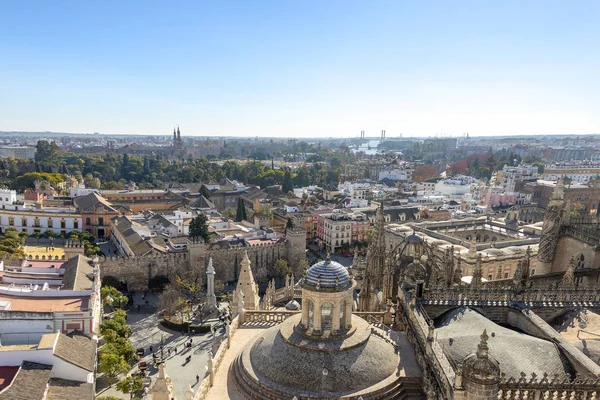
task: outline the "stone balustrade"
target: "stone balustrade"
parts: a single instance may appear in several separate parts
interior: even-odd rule
[[[383,324],[384,322],[384,318],[385,312],[353,312],[353,314],[357,316],[362,318],[368,322],[371,323]]]
[[[502,374],[499,386],[498,400],[526,399],[538,400],[561,400],[565,399],[572,400],[600,400],[600,378],[594,378],[586,379],[579,376],[572,380],[569,376],[560,376],[556,375],[552,377],[545,374],[540,378],[534,373],[529,377],[522,372],[521,377],[517,379],[513,377],[507,378]]]
[[[467,288],[433,288],[425,291],[421,300],[422,304],[470,305],[480,305],[483,301],[484,305],[503,306],[513,302],[523,302],[530,305],[543,305],[557,307],[570,307],[579,305],[590,307],[600,307],[600,290],[587,288],[567,289],[528,289],[520,293],[503,290],[493,289],[486,289],[474,290]]]
[[[193,400],[204,400],[208,393],[214,382],[214,378],[224,358],[226,353],[230,346],[231,340],[237,330],[239,323],[239,318],[237,315],[232,321],[229,327],[229,337],[223,340],[213,357],[211,362],[210,360],[208,364],[213,366],[208,370],[208,375],[203,379],[195,393]]]
[[[277,311],[263,310],[259,311],[251,310],[245,310],[245,317],[244,324],[255,322],[270,323],[280,323],[290,317],[299,313],[299,311]]]

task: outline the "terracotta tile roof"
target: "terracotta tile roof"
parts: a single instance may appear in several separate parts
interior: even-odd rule
[[[89,305],[89,296],[66,297],[51,297],[47,298],[41,297],[34,297],[36,298],[27,297],[11,296],[3,294],[0,297],[0,301],[7,301],[11,303],[11,307],[9,311],[51,312],[62,311],[78,311],[87,310]]]
[[[68,335],[60,334],[53,353],[57,357],[72,364],[91,372],[94,372],[96,353],[96,346],[95,342],[83,334],[78,332],[73,332]]]
[[[51,378],[46,400],[90,400],[94,399],[94,389],[93,384],[74,381],[56,378]]]
[[[64,290],[91,290],[93,281],[93,266],[89,263],[90,259],[81,255],[77,255],[66,262],[62,266],[65,270],[62,281]]]
[[[111,203],[110,203],[103,197],[94,192],[87,195],[76,197],[73,201],[76,207],[81,211],[93,211],[99,205],[104,206],[108,212],[117,212]]]
[[[22,363],[20,368],[12,382],[7,388],[0,392],[0,400],[39,400],[43,399],[52,369],[52,365],[40,364],[26,361]]]

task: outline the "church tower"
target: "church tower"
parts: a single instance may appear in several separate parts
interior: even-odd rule
[[[384,227],[385,222],[383,208],[383,202],[377,210],[376,221],[376,234],[368,249],[367,263],[364,278],[361,289],[359,307],[361,311],[374,311],[377,294],[381,290],[384,303],[387,298],[391,296],[393,283],[393,277],[388,267],[386,252],[385,230]]]
[[[552,266],[555,256],[561,229],[566,217],[567,213],[566,207],[567,203],[564,198],[564,183],[562,177],[557,183],[545,213],[537,258],[535,274],[545,274],[552,271]]]

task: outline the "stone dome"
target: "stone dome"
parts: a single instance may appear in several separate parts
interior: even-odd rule
[[[419,236],[417,235],[413,232],[414,233],[408,236],[404,239],[407,243],[414,244],[419,244],[423,243],[423,239]]]
[[[325,399],[340,398],[353,394],[360,395],[381,391],[385,393],[390,386],[397,386],[397,371],[400,358],[391,345],[382,338],[370,334],[371,328],[367,322],[353,315],[353,332],[332,341],[311,340],[300,333],[293,327],[300,322],[300,314],[286,320],[279,326],[273,327],[261,334],[252,345],[244,349],[240,357],[240,371],[235,373],[245,374],[246,378],[250,377],[252,382],[243,380],[242,392],[249,383],[260,382],[261,386],[277,391],[277,396],[269,398],[291,399],[295,395],[302,394],[303,398]],[[372,398],[384,398],[376,396]]]
[[[499,381],[500,374],[500,370],[498,362],[487,357],[483,358],[474,353],[466,357],[463,364],[463,376],[469,380],[477,383],[484,384],[495,383]]]
[[[285,306],[286,309],[289,310],[299,310],[300,308],[300,304],[295,300],[290,300]]]
[[[327,260],[316,263],[310,268],[308,270],[304,281],[304,285],[309,287],[310,290],[320,290],[329,291],[333,289],[341,290],[346,289],[351,285],[350,277],[346,267],[328,258]]]

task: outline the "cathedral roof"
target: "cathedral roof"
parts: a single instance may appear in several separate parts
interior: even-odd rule
[[[350,278],[346,267],[334,261],[327,259],[327,260],[316,263],[308,270],[304,281],[305,285],[314,286],[318,290],[322,288],[328,290],[339,288],[347,289],[350,283]]]
[[[530,376],[532,372],[541,375],[546,372],[549,376],[569,374],[571,370],[569,363],[555,344],[549,341],[504,327],[495,323],[476,311],[466,307],[460,307],[438,317],[435,321],[437,339],[444,349],[445,353],[457,364],[463,364],[466,358],[471,356],[476,349],[482,331],[485,330],[490,337],[486,340],[489,345],[489,356],[499,362],[501,372],[505,374],[507,378],[511,377],[520,378],[521,371]]]

